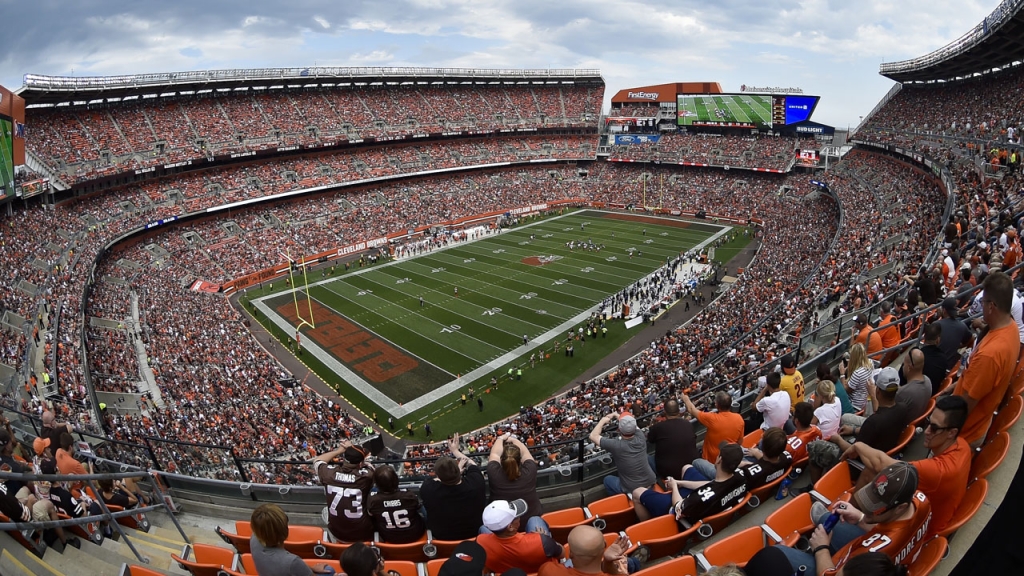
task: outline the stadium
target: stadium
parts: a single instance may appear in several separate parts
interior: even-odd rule
[[[763,574],[765,560],[809,558],[820,574],[867,556],[916,576],[1008,568],[1021,453],[1024,365],[1018,362],[1024,326],[1014,285],[1021,263],[1020,124],[1008,114],[1021,81],[1021,2],[1009,0],[955,43],[912,60],[882,64],[879,72],[897,85],[848,133],[811,120],[820,97],[772,90],[729,93],[715,82],[678,82],[625,89],[606,99],[603,73],[594,69],[265,68],[93,77],[25,75],[22,87],[0,93],[1,246],[0,344],[1,574],[262,574],[254,557],[266,545],[256,517],[270,505],[287,513],[281,546],[311,566],[353,573],[342,556],[372,547],[385,568],[405,576],[438,575],[468,535],[445,537],[444,515],[491,529],[484,503],[524,497],[549,539],[581,568],[580,535],[600,532],[621,574]],[[363,537],[337,536],[368,517],[392,481],[416,501],[407,512],[428,530],[401,542],[375,524]],[[664,435],[624,460],[623,446],[686,419],[689,467],[663,475]],[[905,388],[928,372],[933,352],[941,368],[921,402],[907,408],[888,375],[899,369]],[[741,478],[718,508],[698,517],[681,513],[693,494]],[[836,512],[849,545],[830,549],[814,503]],[[480,488],[436,510],[438,485]],[[533,471],[516,484],[502,466],[508,452]],[[903,502],[885,500],[909,469],[915,481]],[[485,572],[566,570],[515,563],[486,565]],[[723,419],[737,413],[743,434],[722,436]],[[781,433],[789,450],[783,462],[767,454]],[[657,481],[633,482],[636,458]],[[832,431],[799,451],[809,429]],[[752,484],[767,457],[779,470]],[[754,464],[724,464],[738,450]],[[993,352],[1007,328],[1013,345]],[[776,394],[791,408],[771,414]],[[652,511],[650,496],[672,505]],[[867,510],[865,490],[881,501]]]

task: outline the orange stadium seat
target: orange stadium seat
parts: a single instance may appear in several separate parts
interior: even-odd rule
[[[697,576],[698,572],[696,562],[694,557],[690,555],[683,555],[676,558],[642,569],[631,576]]]
[[[751,506],[756,507],[758,506],[777,492],[780,485],[792,471],[793,467],[786,469],[786,473],[775,480],[751,491],[749,497]]]
[[[975,455],[971,465],[971,469],[969,478],[973,481],[979,479],[984,479],[1002,463],[1008,453],[1010,440],[1008,432],[1000,432],[981,448],[981,452]]]
[[[252,555],[247,553],[248,554],[240,554],[240,564],[245,573],[250,574],[258,574],[253,560]]]
[[[217,576],[220,570],[225,567],[230,568],[233,564],[235,552],[225,548],[199,543],[195,543],[190,546],[186,545],[182,555],[188,557],[190,548],[193,560],[188,560],[175,554],[171,554],[171,559],[183,569],[189,572],[194,576]]]
[[[931,413],[934,409],[936,403],[934,398],[931,398],[924,412],[916,419],[912,421],[907,425],[916,432],[916,428],[920,427],[924,421]]]
[[[326,551],[326,555],[325,558],[340,559],[343,553],[352,543],[337,543],[326,541],[322,541],[322,544]]]
[[[564,543],[570,531],[577,526],[593,522],[586,514],[585,509],[577,507],[546,513],[542,515],[542,519],[546,521],[553,537],[557,542]]]
[[[927,542],[920,552],[918,558],[909,566],[909,576],[927,576],[931,574],[945,555],[948,549],[948,543],[945,537],[939,536]]]
[[[814,501],[809,494],[802,494],[785,504],[770,514],[765,520],[764,525],[770,529],[778,537],[777,543],[792,547],[801,536],[815,527],[810,517],[810,511]]]
[[[126,565],[124,573],[123,571],[122,576],[164,576],[164,574],[148,568],[136,565]],[[230,576],[233,576],[229,570],[225,572]]]
[[[705,518],[700,522],[701,526],[698,534],[702,539],[706,539],[720,532],[730,525],[735,518],[745,513],[751,496],[748,492],[741,501],[723,511]]]
[[[838,499],[843,493],[851,490],[854,486],[854,482],[851,475],[849,463],[844,461],[838,463],[830,470],[824,474],[814,485],[814,492],[828,500],[827,504]]]
[[[899,459],[903,451],[909,443],[913,440],[915,433],[915,427],[908,425],[902,431],[897,445],[887,452],[890,457]]]
[[[1024,399],[1020,396],[1012,396],[1005,407],[998,412],[994,417],[988,432],[986,440],[990,440],[998,433],[1008,431],[1019,419],[1024,408]]]
[[[216,527],[215,532],[227,543],[233,545],[238,552],[243,554],[250,552],[250,539],[252,535],[250,521],[235,521],[235,533],[228,532],[220,527]]]
[[[633,545],[632,550],[642,545],[647,547],[649,551],[649,558],[652,559],[679,554],[688,548],[690,542],[701,523],[697,523],[688,529],[681,531],[678,523],[672,514],[667,514],[627,527],[625,531]]]
[[[708,563],[707,566],[720,566],[731,562],[742,568],[744,567],[751,557],[767,545],[764,532],[760,526],[754,526],[717,541],[705,548],[701,554]]]
[[[631,500],[623,493],[601,499],[590,504],[586,509],[590,514],[604,520],[606,524],[604,532],[618,532],[630,525],[635,524],[638,520]]]
[[[429,560],[426,564],[426,576],[438,576],[439,571],[441,567],[448,558],[436,558],[438,559]]]
[[[744,436],[742,440],[741,445],[745,448],[749,449],[750,448],[756,447],[763,437],[764,430],[759,428]]]
[[[418,576],[418,568],[416,562],[406,561],[393,561],[385,561],[385,570],[398,572],[399,576]]]
[[[329,553],[323,542],[325,537],[323,528],[315,526],[301,525],[290,525],[288,539],[284,540],[283,547],[290,552],[302,558],[316,558],[325,557]]]
[[[381,550],[382,556],[389,561],[402,561],[423,562],[428,559],[423,550],[423,546],[427,543],[427,537],[425,533],[420,539],[412,543],[400,544],[394,544],[382,542],[375,542],[374,545]]]
[[[970,484],[964,497],[951,518],[947,525],[938,535],[948,538],[974,516],[983,504],[988,492],[988,482],[984,479],[979,479]]]
[[[447,558],[451,556],[458,544],[459,544],[465,540],[450,541],[433,539],[430,535],[428,530],[428,540],[436,549],[436,553],[435,558]]]

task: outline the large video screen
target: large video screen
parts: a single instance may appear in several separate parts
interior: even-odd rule
[[[716,95],[678,95],[677,102],[678,126],[715,126],[744,127],[764,129],[770,128],[772,124],[772,95],[745,94],[739,95],[720,94]]]
[[[14,195],[14,164],[13,160],[14,152],[14,141],[13,124],[12,120],[6,117],[0,116],[0,198]]]
[[[820,98],[816,96],[753,94],[719,94],[715,95],[677,95],[678,126],[718,126],[768,130],[774,126],[791,125],[809,120]]]

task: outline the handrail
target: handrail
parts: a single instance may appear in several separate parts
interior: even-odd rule
[[[941,62],[966,51],[978,44],[1017,12],[1024,4],[1024,0],[1003,0],[984,20],[952,42],[926,55],[912,59],[880,64],[879,73],[883,75],[920,70]]]
[[[157,504],[145,505],[112,513],[101,495],[95,501],[104,513],[80,518],[74,518],[36,522],[0,522],[0,530],[29,530],[44,529],[85,524],[96,521],[114,520],[113,527],[138,560],[143,563],[149,563],[148,559],[141,554],[118,522],[118,518],[133,516],[161,509],[165,511],[186,543],[192,543],[170,508],[169,501],[160,488],[159,483],[150,471],[80,474],[43,474],[6,472],[0,471],[0,480],[15,479],[29,482],[34,481],[65,482],[83,481],[97,496],[102,493],[94,483],[94,480],[134,478],[149,478]]]

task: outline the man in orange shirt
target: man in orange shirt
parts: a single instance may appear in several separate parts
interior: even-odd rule
[[[854,343],[860,343],[864,346],[869,356],[873,356],[883,349],[882,339],[878,332],[872,332],[873,328],[870,324],[865,313],[859,313],[853,318],[854,324],[853,331]]]
[[[953,393],[965,399],[969,410],[968,416],[960,435],[975,449],[982,444],[992,420],[994,411],[1003,398],[1007,389],[1020,352],[1020,337],[1016,323],[1011,313],[1013,290],[1011,278],[1002,272],[993,272],[983,282],[984,294],[981,300],[985,325],[978,343],[972,352],[966,369],[956,384]]]
[[[688,396],[683,394],[682,399],[688,412],[706,427],[702,453],[704,460],[712,463],[718,460],[719,446],[722,441],[730,443],[741,444],[744,434],[744,421],[741,415],[731,411],[732,399],[728,392],[720,391],[715,394],[715,403],[717,412],[704,412],[697,409]]]
[[[894,347],[900,343],[901,337],[898,325],[894,324],[878,331],[881,341],[882,349],[888,349]],[[880,317],[878,323],[879,327],[895,322],[897,319],[892,313],[892,304],[888,301],[883,301],[880,305]],[[898,355],[899,351],[893,351],[888,354],[882,363],[884,367],[893,361]]]
[[[58,469],[61,474],[74,474],[83,475],[92,473],[92,464],[90,461],[88,472],[83,465],[73,457],[73,452],[74,438],[66,432],[60,435],[60,444],[61,448],[57,450],[55,457]]]
[[[956,396],[944,396],[939,398],[926,426],[924,434],[924,445],[932,452],[932,457],[910,463],[917,469],[919,478],[918,489],[924,493],[932,504],[933,517],[929,529],[929,534],[936,534],[945,529],[966,493],[971,467],[972,451],[967,442],[958,435],[967,417],[967,405],[963,398]],[[863,443],[856,443],[846,452],[848,457],[859,457],[865,467],[858,484],[858,489],[879,471],[897,462],[884,452],[870,447]]]
[[[807,445],[814,441],[822,439],[821,429],[811,423],[814,416],[814,408],[810,402],[801,402],[795,405],[793,419],[796,429],[789,437],[787,443],[787,451],[791,454],[794,463],[798,463],[808,457]]]
[[[563,552],[563,547],[552,538],[545,522],[539,517],[532,517],[528,523],[528,532],[519,533],[520,519],[527,511],[527,505],[524,500],[518,499],[513,501],[499,500],[490,503],[483,511],[482,520],[483,528],[476,541],[486,551],[486,568],[493,573],[502,573],[514,567],[521,568],[528,573],[535,573],[544,564],[553,559],[558,561]]]

